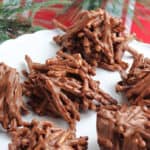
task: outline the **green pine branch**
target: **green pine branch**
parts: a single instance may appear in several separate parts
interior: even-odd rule
[[[2,5],[0,2],[0,42],[1,42],[10,38],[14,38],[18,36],[19,35],[30,32],[33,32],[38,30],[42,28],[40,27],[33,27],[32,24],[32,19],[37,11],[42,8],[52,5],[57,4],[62,4],[66,6],[70,5],[72,2],[73,1],[63,0],[50,0],[45,2],[37,3],[32,3],[28,2],[24,7],[19,7],[21,6],[17,5],[17,1],[15,0],[12,1],[8,3],[10,4]],[[25,12],[26,11],[30,11],[28,10],[32,10],[32,16],[27,20],[29,21],[21,21],[17,18],[17,14],[21,14]]]

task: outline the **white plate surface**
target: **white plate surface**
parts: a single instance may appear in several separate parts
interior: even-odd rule
[[[24,57],[27,54],[35,61],[39,62],[44,63],[47,58],[54,57],[56,53],[59,48],[53,41],[53,36],[54,36],[61,33],[60,31],[56,30],[42,30],[44,31],[40,31],[33,34],[28,34],[21,36],[18,38],[14,40],[9,40],[5,42],[0,45],[0,62],[4,62],[8,65],[12,67],[15,67],[20,72],[21,70],[26,68]],[[98,150],[97,138],[96,129],[96,112],[92,112],[88,112],[83,114],[81,114],[81,121],[77,123],[77,136],[89,136],[89,150]],[[101,83],[100,85],[102,89],[103,89],[110,94],[119,101],[121,102],[122,99],[124,99],[121,95],[115,92],[115,87],[116,83],[120,80],[120,75],[116,72],[111,72],[100,69],[97,69],[95,79],[100,81]],[[31,112],[28,116],[24,117],[25,120],[30,121],[34,118],[41,120],[47,120],[55,122],[57,125],[65,128],[66,127],[66,123],[60,119],[56,119],[49,117],[40,117],[36,115]],[[141,54],[142,52],[146,57],[150,57],[150,45],[141,43],[136,41],[131,42],[131,46],[138,50]],[[4,132],[0,130],[0,149],[3,150],[7,150],[8,148],[8,144],[10,141],[9,137]],[[125,54],[124,60],[130,63],[132,62],[132,59],[128,53]]]

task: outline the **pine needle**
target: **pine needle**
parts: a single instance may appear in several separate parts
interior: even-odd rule
[[[35,14],[39,9],[56,4],[62,4],[66,6],[68,6],[74,1],[62,0],[50,0],[45,2],[35,3],[27,2],[25,6],[23,7],[19,7],[21,6],[17,5],[17,1],[13,0],[15,1],[10,1],[8,4],[4,5],[1,2],[0,5],[0,42],[1,42],[10,38],[14,38],[18,36],[19,35],[30,32],[33,32],[41,29],[41,27],[33,27],[32,24],[32,19],[33,19]],[[27,20],[29,21],[19,21],[17,17],[18,14],[22,14],[27,11],[30,11],[28,10],[32,10],[32,16]]]

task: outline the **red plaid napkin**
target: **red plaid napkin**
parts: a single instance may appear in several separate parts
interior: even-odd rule
[[[145,8],[145,7],[137,2],[134,1],[134,4],[133,1],[134,0],[122,0],[122,6],[120,6],[121,10],[120,11],[117,15],[122,18],[129,32],[136,33],[138,39],[144,42],[150,43],[150,27],[149,29],[150,24],[150,20],[143,18],[139,12],[141,12],[145,14],[150,15],[150,10]],[[32,20],[33,20],[32,24],[34,25],[38,25],[51,29],[53,28],[53,25],[51,24],[51,20],[55,18],[56,19],[57,19],[64,24],[68,26],[72,24],[72,20],[67,16],[71,14],[72,13],[77,12],[77,7],[75,6],[70,7],[65,13],[61,14],[60,12],[63,12],[65,6],[61,4],[56,4],[58,5],[53,5],[47,8],[42,8],[41,10],[37,11]],[[18,0],[18,4],[21,6],[25,6],[27,1],[27,0]],[[128,7],[126,6],[130,6],[134,7],[134,13],[132,14],[133,15],[129,14]],[[40,3],[38,2],[43,2],[44,0],[28,0],[28,3],[30,1],[31,3],[33,2]],[[25,17],[27,18],[31,15],[31,11],[27,13],[23,14],[24,19]],[[141,25],[137,24],[137,23],[133,18],[134,14],[135,15],[137,19],[138,19]],[[0,2],[6,3],[7,2],[12,1],[10,0],[0,0]],[[81,1],[83,0],[79,0],[77,1]],[[141,27],[142,25],[142,29]]]

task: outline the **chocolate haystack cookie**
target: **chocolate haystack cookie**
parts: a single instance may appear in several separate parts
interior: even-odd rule
[[[22,125],[21,113],[22,114],[26,114],[27,112],[27,110],[23,102],[22,97],[22,90],[21,85],[19,82],[19,75],[16,71],[16,70],[2,63],[0,63],[0,122],[3,128],[7,130],[11,130],[17,127],[18,126]]]
[[[41,115],[48,115],[56,117],[61,117],[65,119],[72,126],[76,121],[76,120],[80,120],[80,115],[79,111],[85,111],[89,109],[96,110],[97,103],[99,105],[116,104],[115,100],[107,94],[102,91],[99,87],[99,82],[92,80],[91,76],[95,75],[95,70],[89,65],[81,58],[80,54],[76,54],[72,55],[66,54],[59,50],[56,57],[51,59],[48,59],[45,64],[34,63],[27,55],[26,58],[30,72],[28,73],[26,72],[24,73],[27,79],[24,83],[24,94],[29,97],[30,97],[29,104],[35,112]]]
[[[122,106],[102,106],[97,116],[97,126],[98,142],[100,146],[101,150],[150,150],[150,110],[145,106],[138,106],[134,105],[130,106],[124,105]]]
[[[14,131],[10,133],[12,138],[12,142],[13,143],[9,144],[9,150],[86,150],[87,148],[87,142],[88,138],[86,137],[84,137],[76,138],[75,132],[74,131],[70,129],[66,130],[56,127],[52,124],[50,122],[46,122],[42,121],[40,122],[33,120],[32,122],[27,125],[26,125],[23,127],[18,128]]]
[[[124,76],[123,74],[122,78],[123,76],[123,81],[121,81],[117,84],[116,89],[119,92],[125,92],[125,94],[128,99],[131,103],[138,104],[142,104],[146,105],[150,107],[150,59],[146,58],[145,58],[141,55],[139,55],[134,61],[132,66],[128,74]]]
[[[101,9],[97,9],[97,10],[88,11],[84,11],[79,14],[76,18],[74,22],[75,22],[72,26],[68,28],[62,25],[58,22],[55,19],[54,23],[55,25],[65,31],[65,34],[54,37],[55,42],[60,45],[62,50],[66,52],[73,53],[80,53],[85,60],[92,65],[95,66],[101,67],[112,71],[119,70],[123,70],[127,68],[128,64],[123,61],[122,62],[122,57],[125,51],[131,52],[134,57],[137,53],[132,49],[128,46],[128,41],[130,41],[131,40],[133,36],[124,33],[125,29],[125,28],[121,20],[122,19],[115,18],[110,15],[105,11]]]

